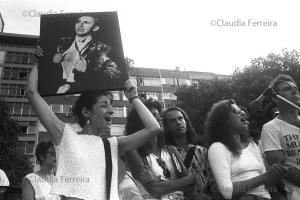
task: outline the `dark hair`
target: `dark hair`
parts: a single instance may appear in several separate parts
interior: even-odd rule
[[[126,120],[125,131],[125,135],[130,135],[141,130],[145,128],[145,127],[138,114],[136,110],[134,109],[132,109],[129,113]],[[154,100],[151,98],[150,98],[142,103],[150,110],[154,108],[158,110],[158,112],[161,112],[161,105],[158,101]],[[141,157],[144,157],[150,153],[150,151],[147,145],[148,143],[138,148],[137,149],[137,150]]]
[[[111,99],[112,102],[113,98],[113,94],[112,96],[111,92],[95,91],[88,91],[90,92],[85,92],[81,94],[79,98],[77,100],[73,109],[73,113],[79,125],[83,128],[87,120],[83,115],[82,112],[82,108],[84,107],[89,110],[92,110],[93,107],[96,103],[98,99],[98,97],[103,96],[109,96]]]
[[[295,85],[296,83],[291,76],[290,76],[286,74],[280,74],[272,81],[271,81],[269,86],[273,88],[275,92],[278,92],[278,88],[277,88],[280,83],[284,81],[289,82],[293,82]]]
[[[166,128],[167,122],[167,117],[166,117],[168,112],[175,111],[179,111],[183,116],[187,126],[186,136],[187,138],[187,143],[190,144],[195,144],[196,140],[196,134],[195,130],[192,125],[192,124],[189,119],[188,116],[184,110],[178,107],[170,107],[163,112],[163,117],[162,115],[163,120],[163,124]],[[168,132],[170,131],[165,130],[166,134],[166,144],[169,145],[175,145],[174,140],[173,142],[172,134]]]
[[[150,110],[154,108],[158,110],[159,113],[161,113],[161,104],[156,100],[152,98],[149,98],[149,99],[143,102],[146,107]]]
[[[48,150],[52,147],[54,147],[54,145],[52,141],[42,141],[38,143],[35,150],[35,154],[37,161],[38,164],[41,165],[42,165],[42,158],[40,157],[45,157],[47,153]]]
[[[231,104],[235,104],[235,100],[229,99],[231,100],[221,100],[214,104],[208,113],[205,122],[205,133],[208,139],[209,145],[209,147],[212,143],[216,142],[220,142],[224,144],[233,154],[235,156],[239,156],[241,152],[240,146],[233,139],[233,133],[229,131],[228,122],[230,112],[232,111]],[[248,141],[248,137],[241,137],[242,142],[243,141]]]

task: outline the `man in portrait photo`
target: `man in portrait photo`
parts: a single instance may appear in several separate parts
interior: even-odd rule
[[[101,22],[95,15],[90,15],[87,13],[78,17],[74,23],[74,35],[67,37],[60,37],[58,43],[55,47],[55,51],[49,54],[52,67],[57,73],[56,77],[52,79],[52,83],[43,83],[46,84],[51,84],[55,94],[62,94],[67,93],[71,94],[89,90],[95,90],[99,88],[105,90],[105,87],[110,87],[109,84],[118,79],[122,78],[124,75],[124,70],[122,71],[119,65],[123,63],[119,61],[121,56],[116,56],[112,53],[114,49],[111,45],[104,42],[96,36],[102,27]]]

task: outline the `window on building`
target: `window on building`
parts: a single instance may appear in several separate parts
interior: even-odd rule
[[[30,54],[28,62],[28,64],[34,64],[35,62],[34,54]]]
[[[5,69],[3,71],[2,78],[5,80],[10,80],[11,78],[11,71],[9,71]]]
[[[27,134],[27,128],[29,127],[25,126],[19,126],[20,130],[20,134]]]
[[[14,59],[13,63],[18,64],[20,64],[22,59],[22,53],[20,52],[15,52]]]
[[[125,109],[124,108],[114,107],[113,109],[114,113],[113,116],[116,117],[126,117],[125,114]]]
[[[123,91],[121,93],[121,100],[125,101],[129,101],[128,100]]]
[[[63,113],[71,113],[72,111],[72,105],[62,105],[63,107]]]
[[[120,100],[120,95],[119,91],[111,91],[112,95],[113,95],[113,99],[116,100]]]
[[[29,122],[29,125],[27,129],[27,134],[36,134],[37,128],[37,123],[35,122]]]
[[[23,106],[22,115],[29,116],[30,114],[31,106]]]
[[[14,61],[14,52],[7,52],[5,56],[5,63],[13,63]]]
[[[187,80],[186,79],[182,79],[178,78],[178,85],[187,85]]]
[[[15,80],[17,80],[19,76],[19,71],[14,70],[10,72],[12,73],[11,74],[10,79]]]
[[[160,79],[158,78],[144,78],[144,86],[160,86],[161,84]]]
[[[0,96],[4,96],[2,97],[8,96],[9,92],[9,89],[8,88],[4,88],[3,85],[1,89],[0,87]]]
[[[29,53],[23,53],[21,60],[21,64],[28,64],[29,63],[30,55]]]
[[[17,104],[14,108],[14,113],[12,114],[17,115],[22,115],[22,106],[18,105]]]
[[[173,94],[175,93],[164,93],[163,96],[164,99],[177,100],[177,96],[175,95]]]
[[[124,135],[125,125],[119,124],[113,124],[111,127],[111,134],[115,136]]]
[[[28,154],[33,154],[34,153],[34,149],[35,143],[34,141],[27,141],[26,144],[25,149],[25,153]]]
[[[61,113],[61,105],[59,104],[52,104],[51,107],[53,112],[56,113]]]
[[[177,85],[177,83],[176,78],[164,78],[165,84],[172,85]]]
[[[5,56],[6,52],[4,51],[0,51],[0,63],[4,63],[5,61]]]
[[[14,107],[13,106],[9,106],[9,112],[8,110],[9,114],[13,115],[14,113]]]
[[[27,80],[28,76],[28,72],[19,72],[19,78],[18,76],[19,80]]]

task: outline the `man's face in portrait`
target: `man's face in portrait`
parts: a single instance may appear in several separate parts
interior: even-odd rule
[[[86,36],[90,34],[91,34],[92,31],[97,31],[99,28],[99,26],[95,26],[95,18],[88,16],[83,16],[79,18],[78,19],[75,24],[75,29],[76,35],[81,36]]]

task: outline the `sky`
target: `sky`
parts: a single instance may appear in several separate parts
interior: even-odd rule
[[[94,12],[117,11],[119,20],[124,53],[125,57],[133,58],[135,67],[174,69],[179,66],[181,70],[209,72],[230,75],[236,67],[242,68],[250,64],[251,59],[261,56],[266,56],[270,53],[280,54],[283,48],[299,51],[300,23],[299,3],[295,1],[245,0],[212,0],[208,1],[192,0],[88,0],[81,1],[74,0],[0,0],[0,11],[5,23],[4,32],[35,35],[39,35],[40,29],[40,13],[49,14],[75,12]]]

